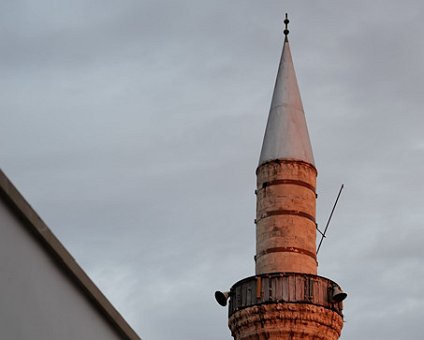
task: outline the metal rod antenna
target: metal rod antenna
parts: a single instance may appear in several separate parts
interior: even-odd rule
[[[320,241],[316,252],[317,256],[323,241],[326,236],[325,235],[327,231],[331,220],[336,207],[342,191],[344,187],[344,184],[342,184],[339,191],[335,202],[332,209],[328,220]]]
[[[324,237],[325,237],[324,233],[320,231],[321,230],[317,227],[319,226],[316,226],[316,230]]]

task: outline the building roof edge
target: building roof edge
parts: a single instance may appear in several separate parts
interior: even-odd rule
[[[5,200],[17,215],[24,221],[27,228],[37,239],[47,251],[55,260],[56,264],[66,273],[102,315],[112,327],[123,339],[136,340],[141,339],[95,284],[78,264],[72,256],[21,194],[9,179],[4,172],[0,168],[0,197],[4,198]]]

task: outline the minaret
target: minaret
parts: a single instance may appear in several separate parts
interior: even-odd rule
[[[229,327],[235,340],[286,339],[334,340],[339,339],[343,325],[342,302],[346,296],[335,282],[317,275],[316,242],[316,170],[304,112],[288,41],[288,21],[286,13],[284,34],[285,38],[258,167],[256,171],[257,176],[256,247],[256,275],[242,280],[234,284],[230,291],[225,293],[217,292],[215,296],[220,304],[225,305],[229,297]]]

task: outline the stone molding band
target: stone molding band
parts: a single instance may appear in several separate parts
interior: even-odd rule
[[[262,183],[260,189],[263,189],[270,186],[278,185],[282,185],[286,184],[302,186],[310,190],[315,194],[316,194],[316,191],[314,186],[306,182],[300,180],[288,179],[281,179],[279,180],[275,180],[267,182]]]
[[[255,222],[256,223],[263,219],[271,216],[286,215],[290,215],[299,216],[308,219],[314,223],[315,224],[316,224],[315,217],[309,214],[302,211],[292,210],[283,209],[280,209],[276,210],[268,211],[262,214]]]
[[[318,173],[318,172],[315,166],[309,163],[302,161],[298,160],[280,159],[274,159],[276,160],[271,160],[264,163],[258,166],[257,170],[256,168],[256,173],[258,176],[259,170],[259,169],[263,167],[273,163],[280,164],[293,164],[295,163],[306,166],[312,169],[317,177]]]
[[[275,253],[280,252],[287,252],[296,253],[308,256],[312,258],[316,261],[316,254],[305,249],[294,247],[272,247],[274,248],[269,248],[265,250],[264,250],[255,256],[255,260],[258,258],[267,254]]]

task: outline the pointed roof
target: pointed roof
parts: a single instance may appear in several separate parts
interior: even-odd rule
[[[288,31],[287,31],[277,76],[270,110],[259,162],[259,166],[269,161],[276,160],[298,160],[314,165],[314,160],[304,112],[294,67],[287,37]]]

